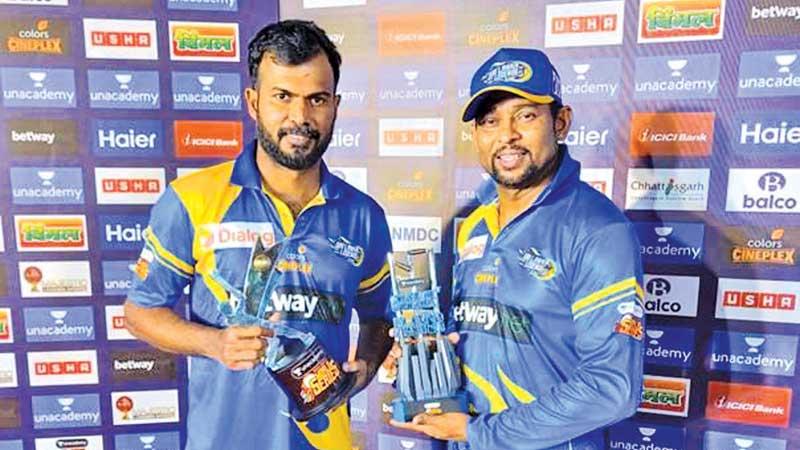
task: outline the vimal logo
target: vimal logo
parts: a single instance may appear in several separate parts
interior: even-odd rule
[[[793,96],[800,95],[800,65],[798,61],[800,50],[780,50],[774,51],[745,52],[741,54],[739,68],[738,97],[756,97]]]
[[[91,108],[134,109],[160,109],[159,75],[157,71],[110,70],[88,70],[89,102]]]
[[[17,108],[76,108],[75,72],[71,69],[53,69],[35,68],[5,67],[0,69],[0,79],[2,86],[3,106]]]

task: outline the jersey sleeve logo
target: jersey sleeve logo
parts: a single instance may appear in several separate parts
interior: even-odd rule
[[[335,254],[348,260],[354,267],[358,267],[362,264],[364,257],[364,251],[363,247],[353,244],[343,236],[336,237],[336,239],[328,238],[329,243],[332,250]]]
[[[528,249],[520,249],[519,252],[518,262],[520,266],[526,270],[530,275],[535,277],[540,280],[545,281],[552,279],[556,273],[556,267],[554,261],[543,256],[539,250],[533,247],[529,247]]]

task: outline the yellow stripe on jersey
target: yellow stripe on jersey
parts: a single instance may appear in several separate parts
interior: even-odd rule
[[[601,289],[575,302],[572,306],[572,312],[574,317],[585,314],[581,311],[591,307],[594,310],[593,306],[602,302],[604,306],[612,301],[606,301],[613,297],[617,300],[624,297],[617,296],[623,293],[629,294],[625,291],[630,291],[637,296],[637,298],[641,303],[641,299],[643,291],[634,277],[617,282]]]
[[[525,389],[512,381],[504,372],[499,365],[496,366],[497,372],[500,379],[503,384],[519,402],[526,404],[535,401],[536,397]]]
[[[373,290],[379,286],[383,281],[387,279],[390,273],[390,269],[387,261],[378,271],[376,274],[360,282],[358,289],[359,294],[367,293]]]
[[[160,242],[149,226],[144,230],[144,238],[149,247],[160,260],[166,262],[165,266],[172,266],[170,267],[176,269],[185,277],[190,277],[194,272],[194,267],[185,262],[167,250]]]
[[[489,381],[473,370],[465,364],[462,364],[465,376],[468,380],[477,387],[479,391],[485,395],[489,402],[490,408],[490,413],[494,414],[504,411],[509,407],[496,387],[492,385]]]

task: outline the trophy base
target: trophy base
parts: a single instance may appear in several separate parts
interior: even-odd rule
[[[393,419],[399,422],[410,422],[414,416],[423,413],[434,414],[438,414],[450,412],[457,412],[468,413],[468,407],[466,392],[460,391],[451,396],[418,401],[395,398],[392,402],[392,413]]]
[[[342,372],[343,377],[336,390],[329,395],[326,400],[304,411],[297,409],[291,411],[292,417],[299,422],[307,421],[317,415],[328,411],[347,401],[349,397],[350,392],[355,385],[357,378],[356,373],[346,372]]]

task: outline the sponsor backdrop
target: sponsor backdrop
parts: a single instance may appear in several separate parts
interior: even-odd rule
[[[0,0],[0,158],[3,162],[0,178],[0,377],[0,450],[112,449],[121,450],[179,450],[185,441],[187,359],[155,350],[134,339],[124,328],[122,307],[152,205],[169,182],[188,169],[209,165],[237,154],[243,141],[251,136],[242,102],[242,88],[247,85],[246,42],[260,26],[277,18],[277,2],[257,0]]]
[[[476,167],[469,129],[457,120],[475,67],[499,45],[546,48],[561,73],[564,100],[574,107],[575,122],[566,142],[584,167],[583,178],[611,198],[636,224],[647,274],[644,287],[649,316],[645,387],[639,414],[610,430],[607,448],[637,450],[722,449],[784,450],[800,447],[795,397],[800,285],[796,254],[800,239],[800,19],[797,0],[627,0],[581,2],[502,0],[294,0],[280,2],[281,16],[311,18],[323,26],[344,54],[339,117],[327,159],[334,172],[381,202],[387,212],[395,249],[430,245],[439,252],[440,279],[449,282],[455,231],[476,202],[474,189],[486,177]],[[235,154],[253,132],[242,107],[241,89],[247,82],[244,44],[256,28],[276,17],[278,5],[262,0],[0,0],[0,84],[2,94],[0,154],[9,177],[0,177],[0,320],[0,449],[177,449],[184,440],[186,362],[138,343],[124,330],[120,308],[151,204],[175,176]],[[391,370],[382,370],[377,382],[351,402],[356,449],[439,449],[438,443],[383,426],[384,404],[392,395]]]

